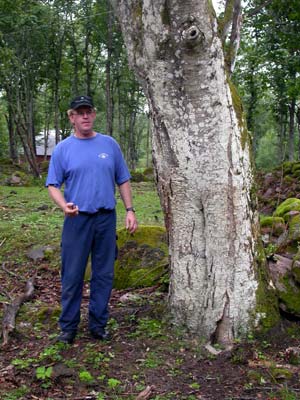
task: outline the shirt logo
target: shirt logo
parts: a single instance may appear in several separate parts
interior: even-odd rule
[[[110,156],[106,153],[100,153],[98,156],[99,158],[104,159],[108,158]]]

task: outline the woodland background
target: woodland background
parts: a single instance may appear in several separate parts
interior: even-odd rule
[[[113,136],[119,141],[131,170],[151,166],[151,146],[149,134],[148,109],[144,95],[127,64],[126,53],[119,27],[108,0],[83,0],[72,2],[67,0],[43,1],[27,1],[19,0],[12,2],[0,0],[0,157],[18,162],[20,158],[27,161],[34,176],[39,176],[40,171],[35,158],[36,135],[42,133],[47,147],[47,140],[50,130],[55,130],[56,142],[69,135],[71,129],[66,114],[71,97],[83,93],[93,96],[98,112],[96,129]],[[294,161],[300,158],[300,110],[299,106],[300,88],[300,6],[298,0],[281,1],[250,0],[244,4],[240,47],[232,78],[242,99],[247,119],[248,128],[252,136],[256,164],[259,169],[271,169],[285,160]],[[219,19],[220,30],[224,30],[227,16],[220,12]],[[220,10],[225,5],[219,2]]]

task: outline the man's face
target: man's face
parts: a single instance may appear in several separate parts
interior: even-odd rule
[[[96,115],[95,111],[92,108],[84,106],[78,108],[72,112],[72,113],[69,117],[70,121],[74,127],[75,133],[78,136],[85,137],[89,137],[93,135],[93,125]]]

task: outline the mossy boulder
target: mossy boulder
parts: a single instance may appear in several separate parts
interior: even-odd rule
[[[300,176],[300,170],[295,170],[297,171],[293,172],[292,176],[294,179],[295,181],[295,177],[297,180]]]
[[[297,262],[295,257],[294,261],[290,258],[275,254],[272,260],[268,262],[269,270],[273,285],[275,286],[280,309],[286,314],[296,318],[300,318],[300,285],[295,281],[293,269],[296,269],[298,261]]]
[[[293,278],[298,285],[300,285],[300,251],[298,247],[298,251],[297,253],[294,257],[293,259],[291,271]]]
[[[260,225],[264,233],[268,232],[278,236],[284,232],[286,228],[284,219],[281,217],[265,216],[261,216],[260,219]]]
[[[300,211],[300,200],[297,198],[289,198],[287,199],[277,207],[273,215],[275,217],[281,217],[285,218],[285,215],[291,211]]]
[[[279,305],[281,309],[287,314],[294,317],[299,318],[300,316],[300,287],[296,283],[291,275],[285,275],[282,279],[282,283],[284,286],[284,290],[281,290],[279,294]]]
[[[144,287],[152,286],[158,282],[168,269],[168,250],[166,232],[164,228],[155,226],[140,226],[134,235],[129,234],[127,230],[123,229],[118,230],[118,258],[115,264],[115,272],[114,287],[118,289]]]
[[[293,163],[292,166],[292,172],[293,174],[298,171],[300,171],[300,164],[298,161],[297,163]]]
[[[297,214],[290,219],[289,224],[289,228],[288,239],[291,241],[300,241],[300,214]]]
[[[289,184],[294,183],[294,179],[292,176],[288,175],[285,175],[283,179],[286,184]]]
[[[31,185],[33,181],[33,177],[28,173],[20,170],[15,170],[11,175],[7,177],[4,183],[9,186],[27,186],[27,187]]]
[[[284,162],[282,166],[283,170],[283,174],[286,175],[292,173],[293,163],[289,161],[285,162]]]
[[[149,168],[151,167],[147,168],[142,171],[131,171],[131,181],[134,182],[146,182],[153,181],[154,179],[154,173],[153,168]]]
[[[130,172],[131,176],[131,181],[134,182],[141,182],[145,181],[145,177],[143,173],[138,171],[132,171]]]

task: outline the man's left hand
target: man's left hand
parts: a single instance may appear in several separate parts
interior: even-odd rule
[[[138,226],[136,217],[134,212],[133,211],[129,211],[126,213],[126,217],[125,224],[126,228],[131,234],[135,232]]]

